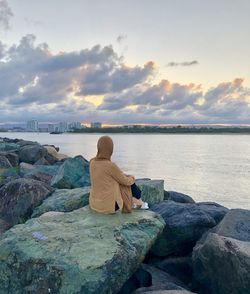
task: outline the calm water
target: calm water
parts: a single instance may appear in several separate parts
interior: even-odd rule
[[[214,201],[231,208],[237,207],[250,209],[250,135],[212,135],[190,134],[185,135],[179,134],[107,134],[111,136],[114,142],[114,152],[111,160],[117,163],[124,172],[135,175],[137,178],[142,177],[148,177],[152,179],[165,179],[165,189],[185,193],[193,197],[195,201]],[[96,155],[96,145],[98,138],[104,134],[70,134],[52,135],[44,133],[0,133],[0,137],[19,138],[36,141],[42,144],[53,144],[60,147],[60,152],[72,156],[81,154],[88,160]]]

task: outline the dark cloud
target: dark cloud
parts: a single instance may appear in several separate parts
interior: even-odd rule
[[[177,62],[170,62],[166,65],[169,67],[170,67],[185,66],[183,67],[197,65],[200,63],[196,60],[192,60],[194,61]]]
[[[244,80],[240,78],[218,84],[204,92],[201,85],[175,83],[165,79],[157,83],[151,82],[155,74],[155,62],[148,62],[141,66],[128,66],[123,63],[121,56],[117,55],[112,46],[103,46],[97,45],[89,49],[53,54],[46,43],[36,44],[36,37],[30,34],[23,37],[18,44],[7,46],[0,42],[0,122],[9,121],[18,121],[22,122],[35,117],[40,121],[77,120],[86,121],[99,120],[106,123],[250,123],[250,89],[244,86]],[[88,98],[89,95],[103,95],[103,101],[99,106],[95,106]]]
[[[10,20],[12,16],[13,18],[13,13],[6,0],[0,0],[0,32],[2,28],[2,30],[6,30],[10,29]]]

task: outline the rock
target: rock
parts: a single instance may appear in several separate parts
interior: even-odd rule
[[[4,156],[2,155],[0,155],[0,168],[11,168],[12,166],[8,159]]]
[[[48,293],[67,293],[74,294],[79,293],[98,294],[117,293],[125,282],[137,269],[151,246],[164,227],[164,222],[160,216],[150,211],[136,211],[126,214],[117,213],[110,215],[95,213],[88,206],[66,213],[57,213],[53,216],[34,218],[21,225],[16,226],[5,232],[0,242],[0,284],[3,293]]]
[[[142,287],[134,291],[133,293],[137,294],[138,293],[150,293],[151,291],[166,290],[186,290],[186,286],[176,278],[154,267],[149,265],[144,264],[141,266],[143,270],[147,271],[151,276],[151,285],[148,287]]]
[[[19,176],[19,167],[12,167],[8,168],[0,168],[0,176],[4,178],[10,177],[14,177]]]
[[[41,173],[49,175],[52,177],[57,174],[58,171],[60,166],[56,165],[33,165],[22,163],[20,165],[20,174],[23,176],[33,175],[34,174]]]
[[[59,152],[59,147],[54,146],[56,145],[50,144],[44,144],[43,146],[48,150],[48,154],[50,154],[50,150],[49,152],[50,149],[46,147],[52,147],[53,148],[52,151],[53,154],[54,150],[56,150],[56,152]]]
[[[19,157],[20,161],[28,163],[33,164],[40,159],[47,155],[47,149],[42,146],[38,144],[34,144],[32,145],[26,145],[21,148],[19,152]]]
[[[0,238],[2,234],[11,227],[10,224],[9,224],[5,221],[1,219],[0,220]]]
[[[17,167],[19,164],[19,158],[17,154],[13,152],[0,152],[0,157],[1,155],[6,157],[9,161],[12,167]]]
[[[216,223],[218,223],[222,220],[229,210],[229,209],[217,203],[213,202],[199,202],[197,203],[196,203],[202,210],[207,212],[209,215],[215,219]]]
[[[153,291],[147,292],[149,291],[143,292],[139,292],[143,294],[143,293],[156,294],[196,294],[196,293],[184,290],[161,290],[163,291],[159,290],[160,291],[155,290],[157,291]]]
[[[34,163],[34,165],[49,165],[51,164],[47,161],[49,160],[47,160],[43,157],[41,158]]]
[[[69,189],[87,186],[90,186],[89,164],[81,155],[77,156],[66,160],[65,160],[63,164],[59,167],[57,174],[53,177],[51,181],[51,185],[56,188],[63,189]]]
[[[40,145],[38,142],[26,140],[20,140],[16,143],[21,147],[23,147],[29,145]]]
[[[59,189],[52,193],[51,196],[44,200],[42,204],[33,211],[32,217],[36,217],[39,216],[44,213],[50,211],[54,211],[67,212],[72,211],[87,205],[89,204],[89,199],[90,187],[83,187],[85,188],[65,189]]]
[[[5,143],[0,143],[0,152],[5,151],[18,151],[20,147],[18,147],[20,146],[14,143],[9,143],[3,142]]]
[[[31,164],[23,162],[21,162],[19,166],[20,168],[20,174],[25,175],[28,171],[29,173],[32,169],[36,168]]]
[[[169,257],[162,260],[162,259],[157,261],[153,263],[154,266],[173,276],[177,278],[185,284],[191,287],[192,281],[193,270],[192,265],[192,257],[190,256],[185,256],[183,257]]]
[[[51,181],[51,180],[53,176],[50,175],[45,173],[39,172],[35,172],[37,173],[31,173],[24,176],[25,178],[32,179],[46,183],[48,185],[50,185]]]
[[[188,203],[180,203],[166,200],[154,206],[150,209],[160,214],[161,214],[166,223],[166,226],[163,233],[152,248],[152,254],[159,256],[166,256],[172,254],[185,255],[191,252],[196,242],[202,235],[205,232],[216,225],[218,220],[217,213],[217,209],[222,214],[226,214],[227,209],[221,206],[217,207],[213,206],[213,210],[208,204],[209,208],[205,205],[200,205]]]
[[[5,185],[1,186],[0,191],[0,218],[12,225],[16,224],[19,222],[21,222],[31,215],[33,208],[41,204],[42,200],[44,200],[54,190],[49,186],[36,180],[20,178],[10,182]]]
[[[142,200],[148,202],[149,206],[150,207],[155,204],[157,204],[164,200],[164,180],[151,180],[145,179],[147,180],[141,179],[136,179],[136,184],[141,190],[142,191],[141,196]]]
[[[180,193],[173,191],[164,191],[164,200],[170,200],[181,203],[195,203],[195,202],[190,196]]]
[[[231,209],[226,215],[221,222],[214,228],[205,234],[201,238],[194,248],[192,256],[194,269],[194,277],[198,287],[205,294],[211,293],[212,294],[222,293],[228,294],[249,293],[250,285],[250,278],[249,274],[250,270],[250,211],[241,209]]]

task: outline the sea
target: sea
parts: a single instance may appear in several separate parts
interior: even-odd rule
[[[112,159],[125,173],[133,175],[137,178],[163,179],[165,191],[174,191],[186,194],[192,197],[196,202],[209,201],[216,202],[229,208],[239,208],[250,209],[250,135],[244,134],[134,134],[95,133],[91,134],[84,133],[80,134],[67,133],[61,134],[37,133],[19,133],[9,132],[7,133],[0,133],[0,137],[16,138],[28,140],[36,141],[42,144],[52,144],[60,148],[60,152],[71,156],[82,155],[88,160],[95,156],[97,151],[97,141],[103,135],[108,135],[113,139],[114,145],[114,149]]]

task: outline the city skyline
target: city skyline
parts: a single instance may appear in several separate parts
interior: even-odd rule
[[[9,122],[22,123],[35,117],[44,122],[54,122],[58,116],[63,120],[70,121],[76,120],[86,124],[92,121],[102,121],[104,125],[135,124],[223,124],[231,124],[250,125],[250,80],[248,75],[250,63],[250,41],[247,37],[250,32],[250,4],[247,0],[234,1],[230,0],[208,1],[199,2],[195,0],[179,1],[159,1],[140,0],[135,3],[131,0],[123,1],[74,1],[74,6],[71,1],[62,0],[35,2],[29,0],[19,1],[0,0],[0,76],[1,80],[0,99],[0,124]]]

